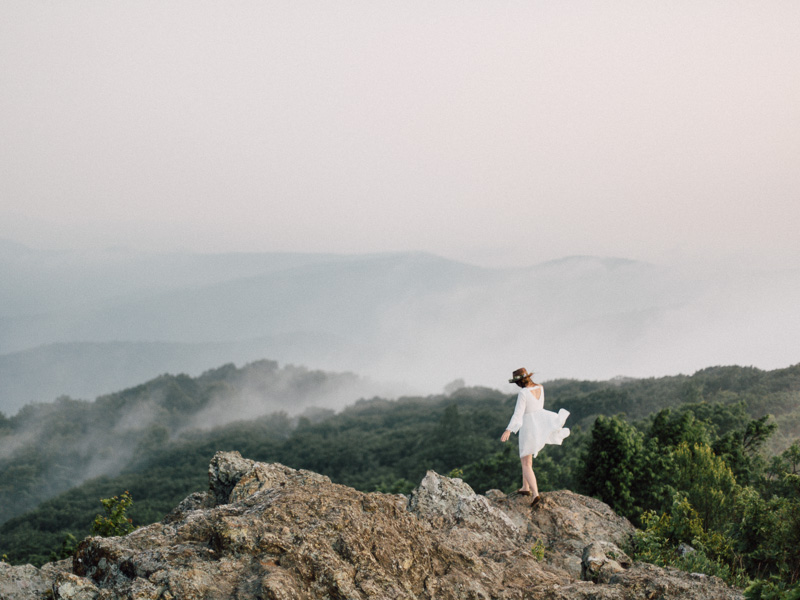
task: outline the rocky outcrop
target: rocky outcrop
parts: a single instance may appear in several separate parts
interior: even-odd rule
[[[30,565],[12,566],[4,562],[0,562],[0,600],[25,600],[45,598],[52,598],[53,581],[61,572],[70,572],[72,567],[72,560],[68,559],[59,562],[49,563],[38,569]]]
[[[7,598],[180,600],[233,598],[273,600],[434,598],[439,599],[672,599],[742,599],[741,593],[713,578],[632,562],[622,550],[635,529],[600,501],[564,491],[546,493],[538,507],[531,510],[528,498],[508,497],[496,490],[478,496],[465,482],[429,472],[410,497],[355,491],[316,473],[246,460],[237,453],[217,453],[209,468],[209,492],[191,495],[162,521],[117,538],[88,538],[79,545],[70,569],[51,565],[27,575],[51,582],[48,590],[37,584],[24,595],[2,595]],[[0,586],[13,570],[31,568],[2,566]]]

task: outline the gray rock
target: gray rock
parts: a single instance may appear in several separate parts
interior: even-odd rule
[[[215,505],[228,503],[231,492],[242,476],[246,474],[252,468],[254,461],[243,458],[239,452],[217,452],[210,462],[208,471],[209,483],[209,494]]]
[[[101,592],[92,582],[86,579],[70,573],[61,573],[57,575],[52,587],[54,600],[95,600],[100,596]]]
[[[428,471],[418,487],[413,491],[409,503],[409,510],[420,518],[445,526],[462,526],[476,532],[484,532],[490,535],[501,537],[516,538],[521,529],[501,510],[493,506],[486,497],[477,495],[468,484],[457,478],[449,478],[438,474],[433,471]]]
[[[692,553],[696,551],[693,547],[684,543],[682,543],[678,546],[677,551],[680,556],[685,556]]]
[[[47,564],[40,569],[29,564],[27,565],[13,566],[0,560],[0,600],[26,600],[44,598],[50,595],[53,581],[59,573],[69,571],[71,567],[71,559]]]
[[[632,562],[628,556],[612,542],[602,541],[595,541],[586,546],[583,551],[581,563],[582,563],[581,578],[586,581],[591,581],[597,583],[606,583],[616,574],[631,566]]]
[[[0,597],[4,600],[19,600],[42,597],[45,592],[50,588],[52,580],[43,575],[40,570],[30,565],[13,566],[4,562],[0,562]]]
[[[242,458],[239,452],[217,452],[209,465],[209,490],[207,498],[197,500],[215,506],[240,501],[262,490],[285,486],[289,481],[317,484],[331,482],[328,477],[304,470],[296,470],[277,463],[265,464]],[[188,502],[192,496],[183,501]]]

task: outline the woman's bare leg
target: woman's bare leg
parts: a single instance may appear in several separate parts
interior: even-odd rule
[[[530,491],[533,497],[538,496],[538,488],[536,478],[532,468],[532,455],[527,455],[522,457],[521,458],[523,480],[523,490],[527,490]]]

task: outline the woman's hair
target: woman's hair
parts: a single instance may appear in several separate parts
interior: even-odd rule
[[[530,384],[538,385],[532,380],[532,376],[530,373],[528,376],[516,382],[516,385],[521,388],[527,387]]]

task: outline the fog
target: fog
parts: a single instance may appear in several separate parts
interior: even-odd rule
[[[432,393],[457,377],[471,384],[502,386],[509,370],[526,364],[546,378],[672,375],[726,362],[772,368],[797,363],[800,250],[800,94],[800,6],[795,2],[610,2],[581,6],[536,2],[262,2],[148,1],[123,6],[91,1],[56,3],[33,0],[0,4],[0,410],[12,414],[28,401],[49,401],[62,394],[90,399],[170,371],[197,374],[221,364],[264,359],[360,374],[395,389]]]
[[[298,415],[329,414],[363,398],[442,393],[455,381],[514,392],[507,380],[513,369],[524,366],[535,371],[537,379],[643,377],[688,373],[717,364],[738,364],[770,369],[796,364],[800,319],[800,270],[739,270],[720,272],[683,269],[624,259],[577,256],[523,268],[490,269],[420,253],[357,255],[226,255],[111,253],[94,256],[94,269],[84,269],[86,250],[76,254],[12,246],[0,253],[0,275],[16,284],[4,294],[0,364],[0,412],[17,416],[12,430],[0,418],[0,460],[10,469],[18,456],[59,449],[34,494],[43,499],[97,475],[114,475],[133,463],[152,440],[161,443],[237,421],[251,421],[273,413],[288,415],[287,429]],[[164,372],[198,375],[210,386],[203,402],[175,423],[172,404],[192,401],[174,390]],[[59,293],[68,300],[59,307],[39,283],[51,276],[53,262],[58,263]],[[124,410],[106,396],[89,403],[54,397],[65,394],[86,399],[126,388]],[[230,363],[233,358],[240,364],[266,357],[276,362],[253,363],[239,372]],[[783,443],[796,427],[788,422],[774,443]],[[30,507],[8,506],[4,519]]]
[[[14,417],[10,428],[0,421],[0,475],[10,480],[11,487],[1,491],[0,523],[31,508],[43,500],[98,476],[115,476],[174,443],[178,445],[199,433],[236,422],[249,423],[261,418],[263,426],[288,434],[302,416],[316,421],[362,398],[384,397],[397,391],[351,373],[334,374],[295,366],[280,366],[272,361],[259,361],[237,368],[230,364],[206,372],[192,381],[184,377],[159,377],[120,394],[104,396],[90,402],[62,397],[51,403],[28,405]]]
[[[363,395],[438,394],[452,380],[502,389],[510,371],[522,365],[535,370],[542,380],[562,378],[602,379],[671,375],[722,364],[752,365],[768,370],[798,363],[796,339],[800,336],[800,270],[756,270],[700,271],[614,258],[573,257],[524,268],[492,270],[425,254],[303,255],[301,260],[280,255],[125,254],[122,259],[108,254],[102,268],[86,271],[63,255],[59,294],[81,301],[29,314],[23,307],[48,305],[48,291],[25,281],[46,279],[54,253],[40,260],[37,251],[6,252],[2,268],[16,273],[16,285],[6,296],[0,344],[0,410],[10,415],[26,402],[48,402],[62,394],[88,399],[142,383],[165,372],[196,375],[226,363],[268,359],[315,369],[354,373],[372,383],[342,393],[320,390],[318,402],[310,395],[306,405],[337,409]],[[252,417],[274,410],[287,410],[277,385],[271,392],[240,393],[208,408],[200,422]],[[92,292],[105,286],[126,290],[120,297]]]

